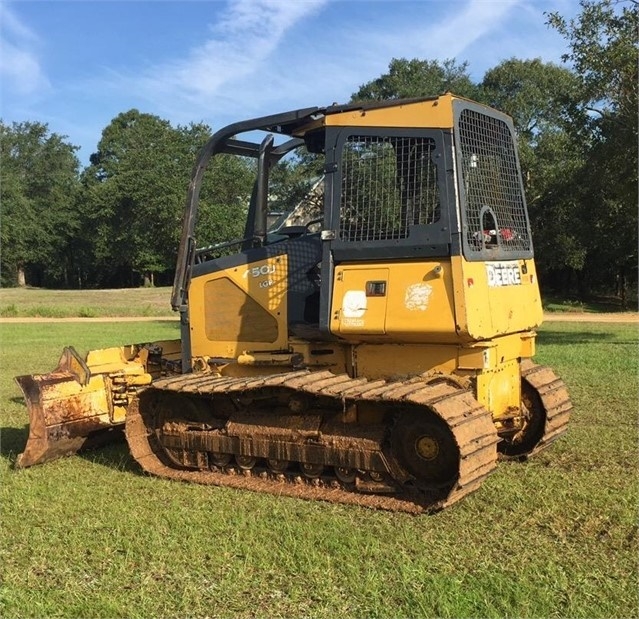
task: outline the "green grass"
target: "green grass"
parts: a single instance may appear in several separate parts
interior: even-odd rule
[[[170,308],[171,289],[167,287],[99,290],[51,290],[32,288],[8,288],[0,289],[0,317],[10,318],[17,317],[42,317],[46,318],[140,316],[153,317],[177,316]],[[623,311],[618,299],[610,298],[599,298],[588,301],[574,300],[549,296],[543,298],[544,310],[548,312],[581,312],[594,313]],[[637,311],[637,301],[633,298],[628,304],[628,311]]]
[[[628,311],[637,311],[638,305],[636,295],[630,294],[626,304],[626,308],[622,307],[621,300],[616,297],[596,297],[586,300],[575,298],[558,297],[553,295],[544,295],[542,300],[544,311],[549,312],[588,313],[614,313]]]
[[[0,325],[1,349],[2,446],[0,464],[0,576],[0,616],[5,617],[383,617],[572,617],[605,618],[637,616],[637,503],[638,499],[637,408],[637,328],[629,325],[551,324],[540,330],[538,361],[554,366],[570,387],[576,409],[568,435],[529,463],[502,463],[479,491],[441,514],[417,517],[212,487],[190,485],[142,476],[122,445],[16,472],[10,466],[26,440],[26,412],[11,376],[52,369],[63,345],[73,343],[79,349],[178,336],[178,326],[168,323],[128,324],[41,324]]]
[[[158,288],[140,288],[97,290],[51,290],[32,288],[8,288],[0,289],[0,317],[41,317],[50,318],[135,316],[158,317],[177,316],[170,308],[171,289],[167,286]]]

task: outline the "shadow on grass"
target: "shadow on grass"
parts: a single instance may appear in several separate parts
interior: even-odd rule
[[[110,468],[142,475],[142,471],[129,452],[123,433],[112,433],[108,443],[97,444],[81,450],[72,457],[80,457],[90,462]],[[22,428],[8,427],[0,428],[0,457],[7,459],[13,469],[18,455],[24,451],[27,444],[30,426],[26,425]]]
[[[586,344],[601,343],[606,341],[615,340],[613,343],[628,343],[617,341],[615,333],[608,332],[573,331],[555,330],[545,328],[537,333],[537,342],[541,344],[554,344],[569,345]]]
[[[9,459],[12,465],[14,464],[18,453],[22,452],[27,442],[29,427],[27,425],[22,428],[10,427],[6,427],[0,428],[0,456]]]
[[[120,471],[129,472],[140,476],[144,475],[143,471],[131,454],[123,436],[120,440],[101,447],[86,449],[78,452],[77,456],[82,458],[86,461]]]

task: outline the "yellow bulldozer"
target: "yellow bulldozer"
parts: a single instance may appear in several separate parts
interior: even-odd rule
[[[84,358],[67,346],[57,368],[49,374],[17,377],[29,408],[30,430],[27,446],[15,465],[25,467],[111,439],[123,426],[131,453],[144,471],[169,478],[410,512],[442,509],[478,488],[502,458],[523,459],[541,450],[565,432],[572,406],[564,383],[548,368],[534,363],[536,329],[543,317],[513,124],[508,115],[449,93],[436,97],[307,108],[232,124],[216,132],[200,153],[189,185],[171,302],[180,319],[181,339],[91,351]],[[218,243],[195,241],[199,196],[205,172],[220,156],[248,158],[256,176],[242,238]],[[271,174],[277,163],[300,153],[315,160],[319,174],[308,180],[306,193],[269,226],[274,189]]]

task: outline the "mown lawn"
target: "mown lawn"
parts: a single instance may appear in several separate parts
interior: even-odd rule
[[[148,288],[85,290],[53,290],[33,288],[0,288],[0,318],[32,317],[55,318],[82,317],[86,318],[105,317],[178,317],[170,308],[171,287]],[[574,313],[617,313],[623,310],[618,299],[610,298],[595,299],[587,302],[549,296],[544,298],[544,310],[555,314]],[[637,305],[634,297],[628,304],[627,311],[637,311]]]
[[[17,472],[10,467],[26,439],[26,410],[11,376],[52,369],[64,344],[80,349],[179,336],[177,325],[169,323],[125,324],[0,324],[1,357],[0,562],[0,617],[564,617],[605,618],[637,616],[637,517],[638,491],[637,414],[637,326],[550,323],[540,331],[538,361],[551,365],[565,378],[573,396],[575,411],[569,434],[529,463],[502,463],[479,491],[447,511],[431,516],[415,516],[170,482],[141,475],[122,445]]]
[[[53,290],[33,288],[0,288],[0,317],[41,317],[52,318],[83,317],[87,318],[98,317],[134,316],[161,317],[175,316],[170,307],[171,287],[166,287],[152,288],[107,289],[95,290]]]

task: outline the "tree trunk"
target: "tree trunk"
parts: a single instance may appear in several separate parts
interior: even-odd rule
[[[26,277],[24,267],[24,265],[20,264],[17,268],[17,283],[19,287],[26,287]]]
[[[579,270],[581,271],[577,271],[577,282],[578,296],[580,300],[585,300],[589,298],[591,293],[590,286],[590,282],[588,273],[584,270]]]
[[[144,272],[143,281],[143,287],[154,287],[154,273],[149,271],[145,271],[147,272]]]
[[[619,294],[621,301],[621,306],[624,311],[626,309],[627,295],[627,283],[625,273],[625,269],[622,265],[619,270],[618,280],[619,282]]]

